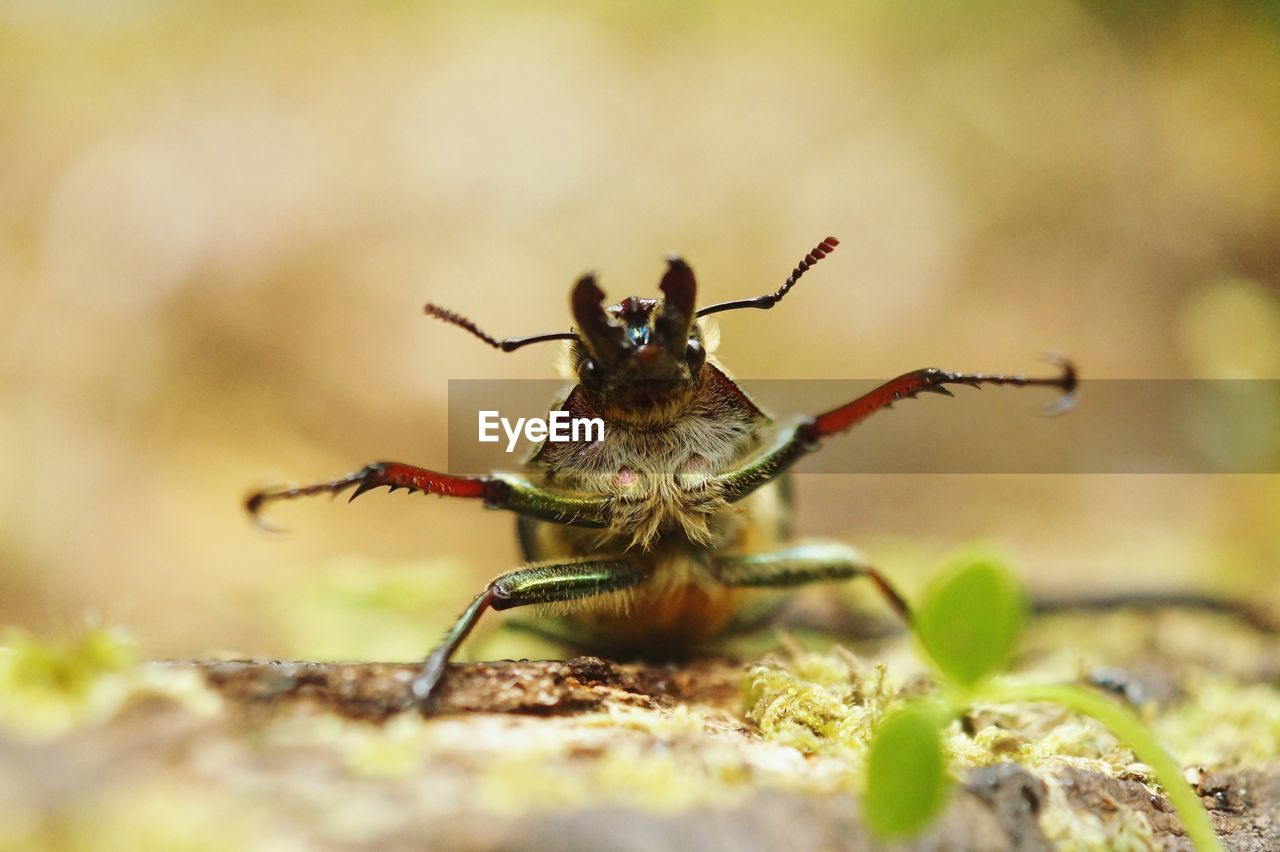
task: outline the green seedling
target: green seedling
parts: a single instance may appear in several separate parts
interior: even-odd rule
[[[943,575],[929,587],[912,624],[918,643],[941,677],[941,697],[915,700],[883,719],[873,740],[868,761],[864,814],[869,829],[884,838],[918,834],[941,810],[947,798],[950,779],[942,745],[942,730],[971,706],[981,703],[1052,702],[1097,720],[1122,741],[1149,767],[1176,811],[1189,838],[1198,850],[1219,850],[1223,848],[1195,792],[1183,778],[1179,766],[1151,732],[1134,714],[1104,695],[1077,685],[1024,682],[1000,675],[1015,647],[1025,615],[1025,598],[1013,577],[994,558],[968,560]]]
[[[869,828],[880,837],[901,837],[915,834],[941,811],[948,798],[950,783],[940,730],[947,720],[937,707],[918,702],[892,712],[880,723],[868,754],[867,769],[869,780],[864,805],[864,818]]]

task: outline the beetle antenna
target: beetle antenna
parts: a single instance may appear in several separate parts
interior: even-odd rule
[[[810,268],[833,251],[839,244],[839,239],[829,236],[820,243],[802,259],[779,289],[774,293],[751,298],[720,303],[700,309],[695,316],[700,317],[715,313],[742,308],[770,309],[783,298],[805,273]]]
[[[572,331],[556,332],[521,338],[510,338],[498,339],[480,329],[473,321],[455,312],[428,302],[424,308],[426,314],[450,324],[460,327],[489,345],[504,352],[510,352],[529,344],[558,340],[577,340],[577,335]]]

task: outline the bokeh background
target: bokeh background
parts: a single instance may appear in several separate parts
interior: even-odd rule
[[[7,2],[0,8],[0,623],[57,633],[91,618],[127,626],[153,655],[194,655],[216,650],[275,655],[416,656],[485,579],[517,561],[510,518],[465,503],[378,493],[349,505],[322,500],[277,507],[272,520],[292,532],[268,537],[245,521],[240,500],[254,486],[339,475],[377,457],[445,465],[447,379],[552,376],[553,347],[500,354],[420,314],[427,299],[460,309],[500,336],[566,328],[568,284],[593,268],[612,295],[653,294],[665,251],[678,250],[696,266],[705,302],[765,293],[827,233],[844,242],[777,311],[725,315],[720,355],[741,377],[878,379],[927,364],[966,370],[1037,370],[1042,351],[1069,352],[1089,378],[1280,378],[1280,8],[1270,3],[958,3],[336,4]],[[1280,552],[1280,483],[1268,476],[818,476],[798,482],[800,531],[854,542],[909,587],[959,545],[993,541],[1041,592],[1189,587],[1254,598],[1274,596]]]

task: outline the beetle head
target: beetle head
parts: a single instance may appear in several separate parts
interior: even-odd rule
[[[572,340],[572,359],[582,387],[621,419],[636,413],[640,419],[662,418],[661,410],[671,411],[696,388],[707,359],[698,318],[720,312],[746,308],[769,309],[782,300],[805,272],[835,249],[839,240],[828,236],[800,261],[778,290],[760,296],[719,303],[696,310],[696,283],[692,270],[679,257],[668,257],[668,268],[659,285],[663,298],[649,299],[632,296],[615,305],[605,307],[605,296],[592,274],[579,279],[571,292],[571,307],[577,329],[516,338],[495,338],[464,316],[432,303],[425,305],[426,314],[463,329],[493,347],[509,353],[530,344],[559,340]]]
[[[586,390],[613,401],[640,406],[669,401],[696,385],[706,358],[700,332],[695,325],[696,282],[692,270],[682,259],[669,257],[667,270],[660,283],[661,300],[631,296],[614,305],[605,307],[605,295],[591,274],[579,279],[571,292],[571,306],[578,336],[574,349],[574,362],[580,382]]]

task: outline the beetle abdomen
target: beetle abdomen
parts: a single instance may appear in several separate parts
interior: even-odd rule
[[[607,648],[614,652],[667,656],[679,655],[682,651],[710,641],[723,633],[739,608],[739,600],[745,591],[709,584],[691,582],[675,585],[668,584],[636,590],[622,606],[592,607],[588,602],[583,610],[567,616],[568,622],[590,638],[593,647]]]

